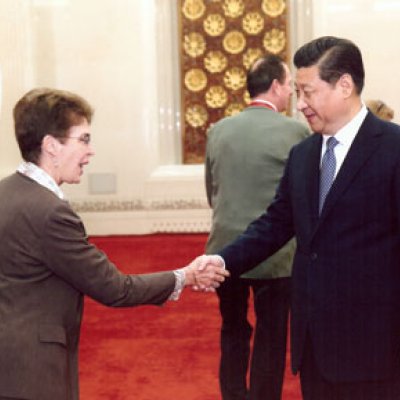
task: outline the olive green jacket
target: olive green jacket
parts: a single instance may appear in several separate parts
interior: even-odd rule
[[[309,131],[305,125],[292,118],[287,117],[264,107],[252,106],[234,116],[222,119],[209,130],[207,144],[205,170],[205,179],[208,201],[213,210],[211,230],[206,247],[206,253],[211,254],[217,252],[243,232],[250,222],[262,214],[273,199],[278,184],[282,174],[291,147],[305,138],[309,135]],[[292,260],[296,243],[292,241],[266,261],[242,276],[247,278],[266,279],[290,276]]]

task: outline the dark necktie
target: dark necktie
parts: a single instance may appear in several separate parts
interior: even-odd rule
[[[319,210],[320,215],[321,213],[324,202],[333,182],[335,174],[336,166],[336,160],[334,152],[334,147],[339,143],[332,135],[327,141],[326,150],[323,156],[321,165],[320,176],[320,187]]]

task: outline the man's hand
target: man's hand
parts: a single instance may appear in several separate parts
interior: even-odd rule
[[[215,291],[225,279],[225,278],[229,276],[229,272],[225,268],[224,262],[221,257],[213,255],[204,255],[198,257],[189,264],[188,266],[184,267],[185,275],[185,285],[192,286],[194,290],[201,291]]]

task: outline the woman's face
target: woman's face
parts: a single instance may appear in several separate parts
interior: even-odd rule
[[[58,185],[64,183],[79,183],[83,172],[83,167],[89,163],[89,158],[95,154],[90,143],[90,126],[85,118],[82,123],[79,125],[72,126],[69,130],[66,137],[63,139],[57,155],[57,166],[55,175],[55,179]]]

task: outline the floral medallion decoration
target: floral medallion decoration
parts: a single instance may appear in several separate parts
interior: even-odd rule
[[[285,0],[263,0],[262,3],[262,9],[265,14],[270,17],[274,18],[280,16],[284,11],[286,7]]]
[[[201,34],[194,32],[192,32],[184,36],[184,42],[183,46],[185,51],[189,56],[194,58],[203,54],[206,48],[206,42],[204,38]]]
[[[246,14],[242,21],[243,30],[248,34],[251,35],[258,35],[263,30],[264,26],[264,19],[262,15],[260,13],[256,12],[251,12]]]
[[[208,117],[208,115],[207,111],[204,106],[196,104],[194,104],[189,107],[186,111],[185,118],[189,125],[195,128],[204,126],[207,121]]]
[[[269,53],[276,54],[288,61],[287,22],[289,18],[287,0],[178,0],[180,49],[181,87],[183,161],[188,164],[203,163],[204,157],[207,131],[212,124],[225,117],[234,115],[242,111],[251,102],[246,87],[246,74],[257,59]]]
[[[218,36],[219,36],[225,31],[226,23],[225,19],[219,14],[211,14],[206,17],[206,18],[203,23],[203,26],[205,31],[208,35],[213,37]]]
[[[184,82],[185,82],[185,86],[191,91],[196,92],[200,91],[206,87],[207,83],[207,75],[202,69],[194,68],[186,72]]]
[[[225,0],[223,4],[223,10],[224,14],[228,17],[235,18],[240,17],[243,13],[245,8],[243,0]]]
[[[231,103],[225,108],[224,115],[227,116],[232,116],[237,114],[242,111],[245,107],[243,104],[244,103]]]
[[[195,20],[200,18],[204,13],[206,9],[205,5],[203,0],[185,0],[182,9],[182,11],[185,17],[190,20]]]
[[[260,48],[249,48],[244,52],[243,57],[243,64],[247,70],[248,70],[251,66],[258,58],[262,57],[265,52]]]
[[[230,31],[224,36],[223,43],[223,47],[225,51],[231,54],[237,54],[242,52],[245,47],[246,43],[246,41],[245,37],[243,33],[239,31]]]
[[[226,90],[221,86],[211,86],[207,91],[205,95],[206,104],[210,107],[213,108],[220,108],[224,106],[227,102],[228,97],[227,94]]]
[[[244,87],[246,82],[246,73],[244,69],[239,67],[232,67],[225,72],[224,77],[224,83],[226,87],[232,90],[236,90],[240,89]]]
[[[278,54],[285,48],[286,44],[286,36],[284,31],[274,28],[273,29],[265,33],[264,39],[263,43],[266,50],[266,51],[274,54]]]
[[[222,72],[227,66],[227,62],[228,64],[227,58],[222,51],[210,51],[206,56],[204,59],[204,65],[207,71],[211,73],[215,73]]]

